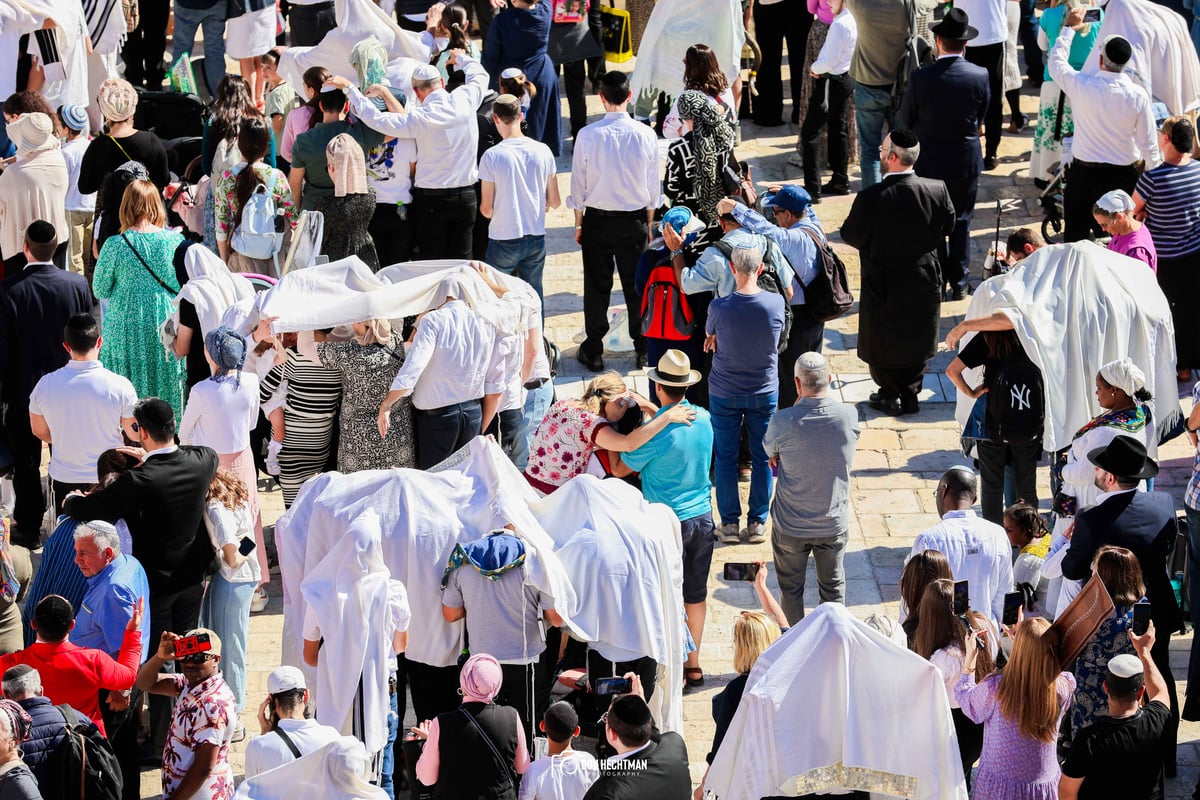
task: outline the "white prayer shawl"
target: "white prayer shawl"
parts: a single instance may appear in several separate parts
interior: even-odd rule
[[[763,796],[858,788],[924,800],[966,800],[967,795],[948,699],[938,668],[855,618],[842,604],[825,603],[815,609],[760,656],[749,677],[740,704],[710,768],[705,787],[721,800],[757,800]],[[908,780],[888,781],[889,776],[905,776]],[[895,785],[908,783],[902,792]]]
[[[235,800],[296,800],[302,797],[320,798],[324,800],[386,800],[387,796],[382,789],[369,783],[367,776],[369,765],[368,756],[361,742],[348,736],[333,741],[321,748],[286,764],[245,780],[237,789],[234,795]]]
[[[15,65],[18,54],[17,39],[13,37],[10,45],[10,33],[21,35],[42,28],[46,20],[54,20],[56,27],[46,32],[53,37],[55,63],[46,65],[47,81],[40,91],[52,109],[67,104],[77,104],[85,107],[89,104],[87,50],[86,42],[89,34],[81,3],[77,0],[0,0],[0,4],[9,8],[0,12],[0,29],[4,33],[0,40],[6,50],[0,61],[6,72],[0,79],[0,92],[5,98],[15,90]],[[34,53],[40,50],[31,36],[30,48]],[[6,71],[10,58],[14,72]]]
[[[93,53],[102,55],[115,54],[127,31],[126,22],[121,3],[117,0],[83,0],[83,10],[93,45]]]
[[[241,301],[253,299],[255,292],[253,284],[242,275],[233,273],[215,253],[203,246],[191,246],[185,253],[184,262],[188,280],[174,300],[172,315],[177,329],[179,322],[179,305],[182,300],[189,300],[195,308],[202,329],[193,335],[203,336],[213,329],[221,325],[223,317],[230,308]]]
[[[504,334],[523,333],[529,310],[538,308],[536,295],[527,283],[492,269],[491,276],[511,291],[499,299],[467,261],[453,260],[407,262],[386,268],[375,274],[356,255],[338,261],[290,272],[260,298],[259,309],[262,316],[278,316],[271,328],[275,333],[328,328],[373,319],[388,319],[399,325],[405,317],[419,314],[440,305],[446,298],[436,296],[446,278],[457,278],[465,292],[464,300],[483,318]]]
[[[305,606],[312,612],[323,639],[317,670],[316,719],[349,735],[353,729],[354,699],[361,685],[364,743],[368,753],[376,753],[386,745],[387,727],[389,661],[394,657],[391,647],[391,636],[382,635],[383,621],[389,619],[388,598],[389,572],[382,558],[380,520],[375,510],[368,509],[349,523],[342,538],[335,541],[300,584]]]
[[[1069,446],[1076,431],[1101,411],[1095,400],[1095,377],[1103,364],[1127,356],[1146,373],[1146,388],[1153,394],[1152,419],[1160,433],[1181,415],[1176,386],[1174,331],[1167,301],[1156,281],[1134,260],[1089,242],[1044,247],[1023,260],[1012,272],[986,280],[972,298],[966,317],[971,320],[1000,312],[1010,318],[1024,351],[1043,373],[1045,392],[1044,449],[1053,452]],[[975,401],[959,394],[955,417],[962,428]],[[979,373],[966,372],[964,376],[972,386],[980,382]],[[1156,455],[1156,436],[1147,445],[1152,456]]]
[[[1105,7],[1105,15],[1098,35],[1083,71],[1093,73],[1099,70],[1099,47],[1108,36],[1116,34],[1124,36],[1132,45],[1132,58],[1125,71],[1134,81],[1147,89],[1153,99],[1164,103],[1172,115],[1181,115],[1200,107],[1200,62],[1190,36],[1187,24],[1181,16],[1169,8],[1149,0],[1111,0]]]
[[[739,73],[745,33],[742,23],[742,6],[739,0],[660,0],[655,5],[646,26],[630,83],[635,103],[664,91],[669,96],[677,96],[684,88],[684,69],[682,58],[688,47],[697,43],[705,43],[711,47],[729,83],[733,83]]]
[[[19,38],[40,28],[44,20],[27,5],[16,0],[0,0],[0,97],[6,98],[16,91],[16,76],[19,53]]]
[[[290,47],[283,52],[278,67],[281,76],[290,83],[299,96],[304,97],[303,73],[310,67],[323,66],[333,74],[357,81],[357,73],[350,61],[351,51],[356,44],[373,35],[388,52],[389,62],[402,58],[428,63],[428,51],[421,43],[419,34],[401,29],[396,21],[371,0],[335,0],[335,13],[337,25],[319,44],[311,47]],[[407,89],[408,83],[394,83],[392,85]]]

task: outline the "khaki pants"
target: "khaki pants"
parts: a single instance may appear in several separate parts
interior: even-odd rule
[[[70,229],[69,256],[68,266],[71,271],[86,277],[90,284],[94,267],[92,256],[93,222],[95,212],[87,211],[67,210],[67,218]]]

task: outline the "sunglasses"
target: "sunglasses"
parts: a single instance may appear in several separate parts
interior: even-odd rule
[[[178,660],[185,664],[199,665],[204,663],[213,657],[210,653],[195,653],[183,657]]]
[[[140,429],[138,424],[136,421],[131,424],[131,430],[134,432],[139,432]]]

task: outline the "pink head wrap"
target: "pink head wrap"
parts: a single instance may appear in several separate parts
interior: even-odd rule
[[[478,654],[470,657],[463,665],[460,675],[460,685],[464,702],[477,702],[490,703],[501,688],[503,679],[501,667],[497,659],[487,654]]]

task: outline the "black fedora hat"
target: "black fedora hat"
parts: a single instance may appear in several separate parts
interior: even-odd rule
[[[978,37],[978,30],[969,24],[968,14],[960,8],[951,8],[940,22],[930,27],[930,31],[937,36],[947,40],[968,41]]]
[[[1107,446],[1088,451],[1088,460],[1094,465],[1120,478],[1141,480],[1154,477],[1159,471],[1157,463],[1148,457],[1145,447],[1138,439],[1118,434]]]

